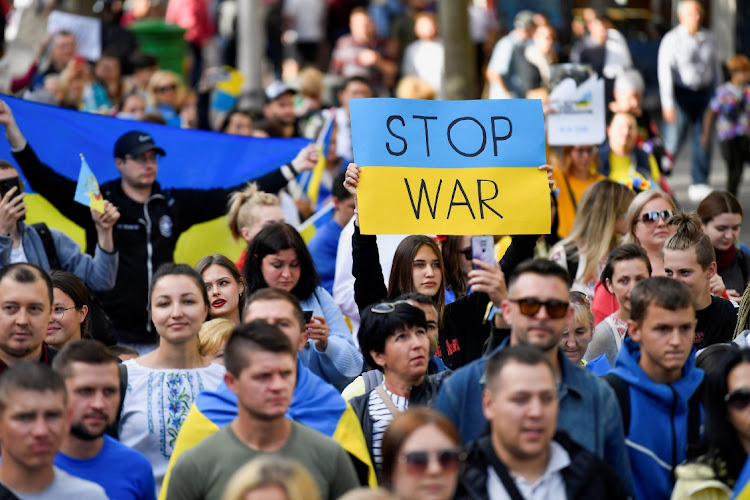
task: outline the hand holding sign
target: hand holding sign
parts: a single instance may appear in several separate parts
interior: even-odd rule
[[[522,100],[484,101],[427,101],[396,99],[356,99],[351,101],[352,130],[355,162],[363,168],[347,170],[348,189],[356,187],[360,226],[363,234],[507,234],[548,233],[550,228],[549,191],[543,177],[535,167],[546,162],[545,156],[543,116],[540,101]]]

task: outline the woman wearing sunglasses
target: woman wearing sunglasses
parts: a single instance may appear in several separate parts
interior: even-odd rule
[[[383,483],[401,500],[448,500],[453,498],[457,485],[459,469],[464,456],[460,447],[460,439],[457,431],[448,419],[437,411],[427,408],[416,408],[397,415],[385,433],[382,446],[383,460]]]
[[[670,235],[666,222],[676,211],[675,203],[669,195],[662,191],[654,189],[640,192],[632,201],[625,215],[627,232],[623,240],[624,244],[634,243],[639,245],[646,251],[652,270],[652,276],[664,276],[664,270],[662,251],[662,247]],[[603,281],[599,281],[596,285],[592,308],[596,325],[618,310],[619,304],[614,294],[608,290]]]
[[[716,369],[708,375],[704,397],[705,424],[704,435],[707,452],[696,461],[676,469],[677,480],[671,500],[709,498],[706,493],[714,493],[713,499],[729,499],[737,480],[750,452],[750,348],[729,350],[722,358]]]
[[[742,208],[736,197],[727,191],[716,191],[711,192],[697,207],[697,212],[703,224],[703,231],[710,238],[716,254],[717,270],[723,281],[726,288],[727,297],[737,302],[741,300],[742,295],[750,280],[750,255],[739,245],[739,234],[743,215]]]
[[[180,77],[172,71],[166,70],[159,70],[153,74],[149,82],[147,90],[147,106],[146,113],[157,113],[162,116],[168,125],[180,127],[181,123],[180,111],[185,97],[185,88],[180,81]]]
[[[443,381],[452,372],[446,371],[433,375],[427,375],[430,350],[430,340],[427,330],[427,322],[424,312],[406,301],[382,302],[364,309],[358,336],[361,350],[368,365],[376,367],[383,372],[384,382],[369,392],[350,400],[350,404],[359,418],[376,470],[382,472],[383,457],[382,453],[384,432],[398,414],[414,406],[431,406]]]
[[[563,146],[562,159],[553,171],[553,178],[559,191],[557,198],[558,234],[560,238],[567,237],[573,225],[578,209],[578,205],[585,190],[596,181],[606,178],[597,172],[598,147],[591,145]]]

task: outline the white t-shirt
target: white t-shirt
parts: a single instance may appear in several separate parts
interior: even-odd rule
[[[24,242],[20,241],[19,246],[11,249],[10,260],[9,264],[20,263],[27,263],[28,261],[23,247],[23,243]]]
[[[567,498],[564,482],[561,471],[570,465],[571,461],[568,452],[557,442],[551,441],[549,446],[550,452],[548,463],[544,473],[532,484],[528,483],[523,477],[516,475],[509,471],[521,496],[528,500],[545,500],[551,498],[558,500],[566,500]],[[487,489],[488,497],[494,500],[510,500],[510,497],[495,470],[492,466],[488,466]]]
[[[128,369],[128,382],[122,410],[119,436],[122,443],[142,453],[151,463],[158,495],[180,428],[198,394],[203,391],[214,391],[224,378],[225,366],[213,363],[206,367],[190,369],[154,369],[145,367],[139,364],[136,359],[131,359],[123,363]]]
[[[54,478],[49,487],[42,491],[37,493],[24,493],[8,488],[21,500],[107,500],[108,498],[103,488],[97,484],[71,475],[57,467],[53,467],[54,471]]]

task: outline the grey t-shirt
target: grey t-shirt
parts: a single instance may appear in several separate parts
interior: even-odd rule
[[[105,490],[99,485],[89,481],[73,476],[54,466],[54,478],[52,483],[43,491],[36,493],[24,493],[8,488],[21,500],[108,500]]]
[[[273,452],[260,452],[249,447],[236,436],[229,424],[179,457],[171,473],[169,484],[162,486],[167,488],[167,500],[188,500],[217,499],[222,498],[225,487],[235,472],[252,459],[265,455],[273,455],[295,460],[305,467],[316,481],[322,499],[337,499],[348,491],[360,486],[354,467],[348,455],[336,441],[316,431],[296,422],[292,421],[291,433],[287,441],[280,449]]]

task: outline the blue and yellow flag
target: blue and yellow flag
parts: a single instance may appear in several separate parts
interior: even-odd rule
[[[315,235],[318,229],[327,223],[333,216],[334,204],[332,200],[329,200],[316,212],[296,228],[307,244]]]
[[[354,99],[350,102],[354,161],[362,168],[358,190],[359,220],[362,234],[548,234],[550,229],[550,196],[546,175],[537,168],[546,163],[544,121],[541,102],[537,100],[434,101],[378,98],[374,99]]]
[[[10,97],[2,98],[10,106],[21,130],[42,161],[70,179],[78,179],[81,164],[77,155],[84,150],[88,163],[96,166],[98,181],[103,182],[120,177],[114,161],[113,148],[118,137],[127,131],[138,130],[150,134],[157,145],[165,150],[167,155],[159,160],[158,182],[163,186],[203,189],[233,186],[268,173],[292,160],[300,150],[311,141],[304,139],[267,139],[233,136],[206,131],[192,130],[103,116],[20,100]],[[200,257],[210,253],[223,253],[234,261],[245,247],[233,241],[227,226],[225,217],[194,226],[179,238],[174,260],[194,265]],[[29,223],[44,221],[50,226],[65,232],[85,248],[84,231],[64,217],[37,193],[26,196]],[[0,137],[0,157],[15,164],[7,141],[3,133]]]
[[[750,500],[750,456],[749,456],[739,476],[733,493],[732,500]]]
[[[81,164],[74,200],[101,213],[105,213],[104,204],[104,200],[101,193],[98,182],[85,159],[84,155],[80,153]]]
[[[322,205],[326,200],[320,198],[322,176],[327,166],[327,157],[335,122],[335,116],[332,111],[328,110],[323,112],[325,117],[325,121],[316,141],[316,145],[319,154],[317,163],[314,168],[310,171],[303,172],[298,178],[298,182],[304,193],[311,205],[316,211],[320,210]]]

